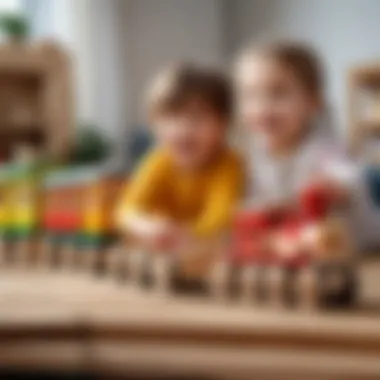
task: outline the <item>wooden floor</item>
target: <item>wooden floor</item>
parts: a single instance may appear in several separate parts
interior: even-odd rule
[[[207,299],[165,297],[105,278],[97,279],[88,274],[30,270],[1,270],[0,275],[0,366],[30,368],[84,370],[108,373],[123,373],[132,369],[156,373],[182,373],[220,378],[230,378],[239,374],[239,378],[251,378],[253,373],[259,379],[276,378],[307,379],[380,379],[380,262],[370,261],[361,267],[361,294],[358,309],[348,312],[299,312],[288,310],[272,310],[235,304],[217,304]]]

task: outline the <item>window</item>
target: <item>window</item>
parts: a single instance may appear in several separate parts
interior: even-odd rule
[[[0,3],[0,12],[20,12],[21,10],[22,4],[22,0],[1,0]]]

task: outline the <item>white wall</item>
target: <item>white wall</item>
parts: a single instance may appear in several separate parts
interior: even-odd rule
[[[136,123],[143,119],[140,111],[145,87],[154,73],[165,65],[174,61],[188,59],[208,63],[216,63],[220,64],[223,50],[222,9],[222,0],[120,0],[121,12],[124,18],[123,26],[125,63],[126,67],[125,78],[129,96],[130,117],[128,118],[131,123]]]
[[[337,107],[339,119],[345,124],[346,105],[345,100],[345,80],[348,68],[355,63],[361,63],[380,59],[380,23],[380,1],[376,0],[235,0],[231,10],[231,18],[233,38],[230,46],[231,50],[237,49],[241,44],[251,38],[268,36],[272,38],[295,38],[312,42],[321,53],[325,60],[329,79],[329,94],[332,104]]]

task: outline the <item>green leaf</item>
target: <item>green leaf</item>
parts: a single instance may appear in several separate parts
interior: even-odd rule
[[[84,164],[101,163],[105,161],[109,156],[111,152],[111,146],[110,142],[103,133],[100,132],[99,129],[93,126],[85,126],[80,128],[76,136],[70,162],[73,164]]]
[[[16,14],[6,13],[0,13],[0,29],[6,36],[21,39],[28,37],[29,33],[29,21],[25,16]]]

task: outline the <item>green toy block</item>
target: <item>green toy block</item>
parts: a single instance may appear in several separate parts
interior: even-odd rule
[[[77,234],[77,242],[79,247],[82,248],[102,248],[105,246],[109,245],[114,239],[114,237],[110,234],[104,235],[106,234],[95,234],[83,233],[84,232]]]
[[[50,231],[46,233],[45,232],[45,236],[47,240],[47,241],[54,245],[62,245],[71,243],[75,244],[75,238],[74,234],[70,234],[58,232],[54,232]]]
[[[34,234],[36,230],[35,228],[25,227],[21,227],[17,228],[12,226],[13,227],[8,227],[3,229],[2,234],[4,240],[8,242],[14,242],[22,240],[31,238]]]

